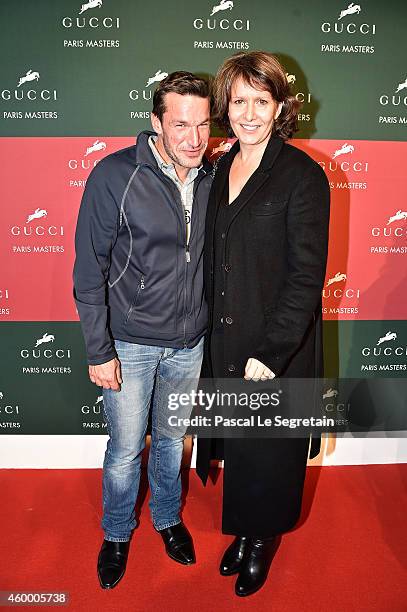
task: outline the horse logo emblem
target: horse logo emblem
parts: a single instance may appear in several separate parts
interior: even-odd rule
[[[234,6],[233,0],[220,0],[220,1],[219,5],[217,5],[213,6],[210,16],[212,16],[216,13],[220,11],[227,10],[232,10]]]
[[[353,153],[354,151],[354,146],[347,143],[344,143],[341,148],[335,151],[332,157],[334,159],[339,156],[342,155],[349,153]]]
[[[232,144],[225,141],[221,141],[221,143],[217,147],[212,150],[210,157],[211,157],[218,153],[221,153],[230,151]]]
[[[155,82],[159,82],[161,81],[168,76],[168,73],[158,70],[155,74],[155,75],[149,78],[147,82],[146,87],[148,87],[154,83]]]
[[[355,14],[359,14],[361,11],[361,6],[357,4],[355,5],[354,3],[350,3],[347,8],[341,11],[339,16],[338,21],[340,20],[347,15]]]
[[[26,223],[28,223],[35,219],[37,219],[48,216],[47,215],[47,211],[44,209],[37,208],[31,215],[28,215]]]
[[[37,347],[41,344],[50,342],[54,342],[55,338],[55,336],[46,332],[46,333],[42,334],[44,335],[36,341],[35,347]]]
[[[323,399],[326,399],[339,396],[338,395],[338,391],[335,389],[329,388],[323,395]]]
[[[402,90],[407,88],[407,76],[405,80],[405,81],[399,84],[398,85],[395,93],[397,94],[398,93]]]
[[[389,331],[382,337],[380,337],[376,345],[377,346],[385,342],[386,342],[397,339],[397,335],[395,332],[391,332]]]
[[[90,1],[86,3],[81,5],[81,9],[79,13],[79,15],[86,11],[86,10],[94,8],[100,8],[102,5],[102,0],[88,0]]]
[[[91,146],[87,148],[84,157],[85,157],[94,152],[107,149],[106,148],[106,143],[102,141],[96,140]]]
[[[337,272],[336,274],[327,281],[326,286],[330,286],[331,284],[339,282],[344,281],[347,279],[347,275],[344,273]]]
[[[28,70],[24,76],[19,78],[19,81],[17,87],[21,86],[23,83],[32,81],[36,80],[37,81],[39,80],[40,76],[39,72],[35,71],[34,71],[30,70]]]
[[[407,218],[407,211],[402,211],[400,208],[394,215],[389,218],[387,225],[389,225],[394,222],[400,220],[406,220]]]

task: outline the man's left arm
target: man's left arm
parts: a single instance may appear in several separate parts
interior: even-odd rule
[[[74,268],[74,296],[80,319],[86,347],[88,364],[93,365],[105,364],[116,357],[116,353],[108,324],[107,286],[112,247],[117,237],[119,226],[119,209],[109,187],[106,164],[102,159],[92,171],[87,181],[79,212],[75,236],[75,246],[76,256]]]

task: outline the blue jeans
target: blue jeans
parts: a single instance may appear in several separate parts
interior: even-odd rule
[[[169,412],[167,398],[169,393],[189,393],[197,387],[202,361],[203,337],[195,348],[176,349],[136,344],[115,340],[115,347],[120,361],[123,381],[120,392],[103,388],[103,407],[109,435],[103,466],[103,512],[102,527],[107,541],[129,541],[132,529],[136,528],[135,505],[139,487],[142,452],[144,448],[150,405],[152,409],[152,437],[148,465],[148,476],[151,493],[150,509],[154,526],[158,531],[180,523],[181,489],[181,477],[180,473],[184,435],[179,431],[170,431],[167,417],[175,412]],[[178,417],[189,417],[193,406],[181,406],[176,413]]]

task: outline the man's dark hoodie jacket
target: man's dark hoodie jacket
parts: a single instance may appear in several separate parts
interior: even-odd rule
[[[186,228],[181,196],[175,184],[160,171],[147,141],[152,132],[142,132],[137,139],[137,144],[111,154],[100,161],[89,176],[79,212],[75,238],[76,256],[74,271],[74,295],[86,344],[88,363],[94,365],[105,363],[116,356],[113,339],[142,344],[178,348],[195,346],[206,331],[207,309],[203,294],[202,256],[206,210],[211,181],[211,166],[206,159],[194,182],[194,195],[189,246],[186,245]]]

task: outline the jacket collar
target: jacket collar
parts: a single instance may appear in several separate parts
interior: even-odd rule
[[[264,152],[257,171],[265,172],[269,171],[273,167],[274,163],[284,144],[284,140],[280,136],[273,134],[269,139],[268,143]],[[236,140],[229,153],[227,154],[229,158],[227,161],[229,169],[233,160],[235,156],[240,150],[240,145],[239,140]]]
[[[229,220],[230,224],[236,216],[269,178],[269,174],[284,144],[284,140],[280,136],[272,135],[264,152],[259,166],[245,184],[239,197],[239,202],[233,204],[233,211]],[[237,140],[232,147],[230,151],[221,160],[219,167],[219,173],[215,175],[215,184],[213,192],[217,203],[221,202],[221,197],[226,184],[229,178],[229,173],[231,165],[235,156],[240,149],[239,141]],[[216,214],[215,212],[213,223],[215,223]]]
[[[269,140],[268,144],[265,150],[261,161],[258,169],[263,172],[267,172],[271,170],[278,156],[282,149],[284,144],[284,140],[280,136],[276,135],[272,135]]]
[[[148,143],[149,136],[158,136],[154,131],[145,130],[138,135],[136,146],[136,165],[147,165],[159,170],[157,162],[151,149]],[[200,175],[210,173],[212,169],[212,165],[204,156],[202,160],[202,166],[199,172]]]
[[[269,140],[259,165],[255,172],[256,176],[260,173],[268,173],[272,168],[284,144],[284,140],[280,136],[272,135]],[[239,140],[236,140],[230,151],[222,157],[220,161],[219,174],[216,175],[216,192],[219,198],[222,193],[229,176],[229,172],[235,155],[239,152],[240,148]]]

